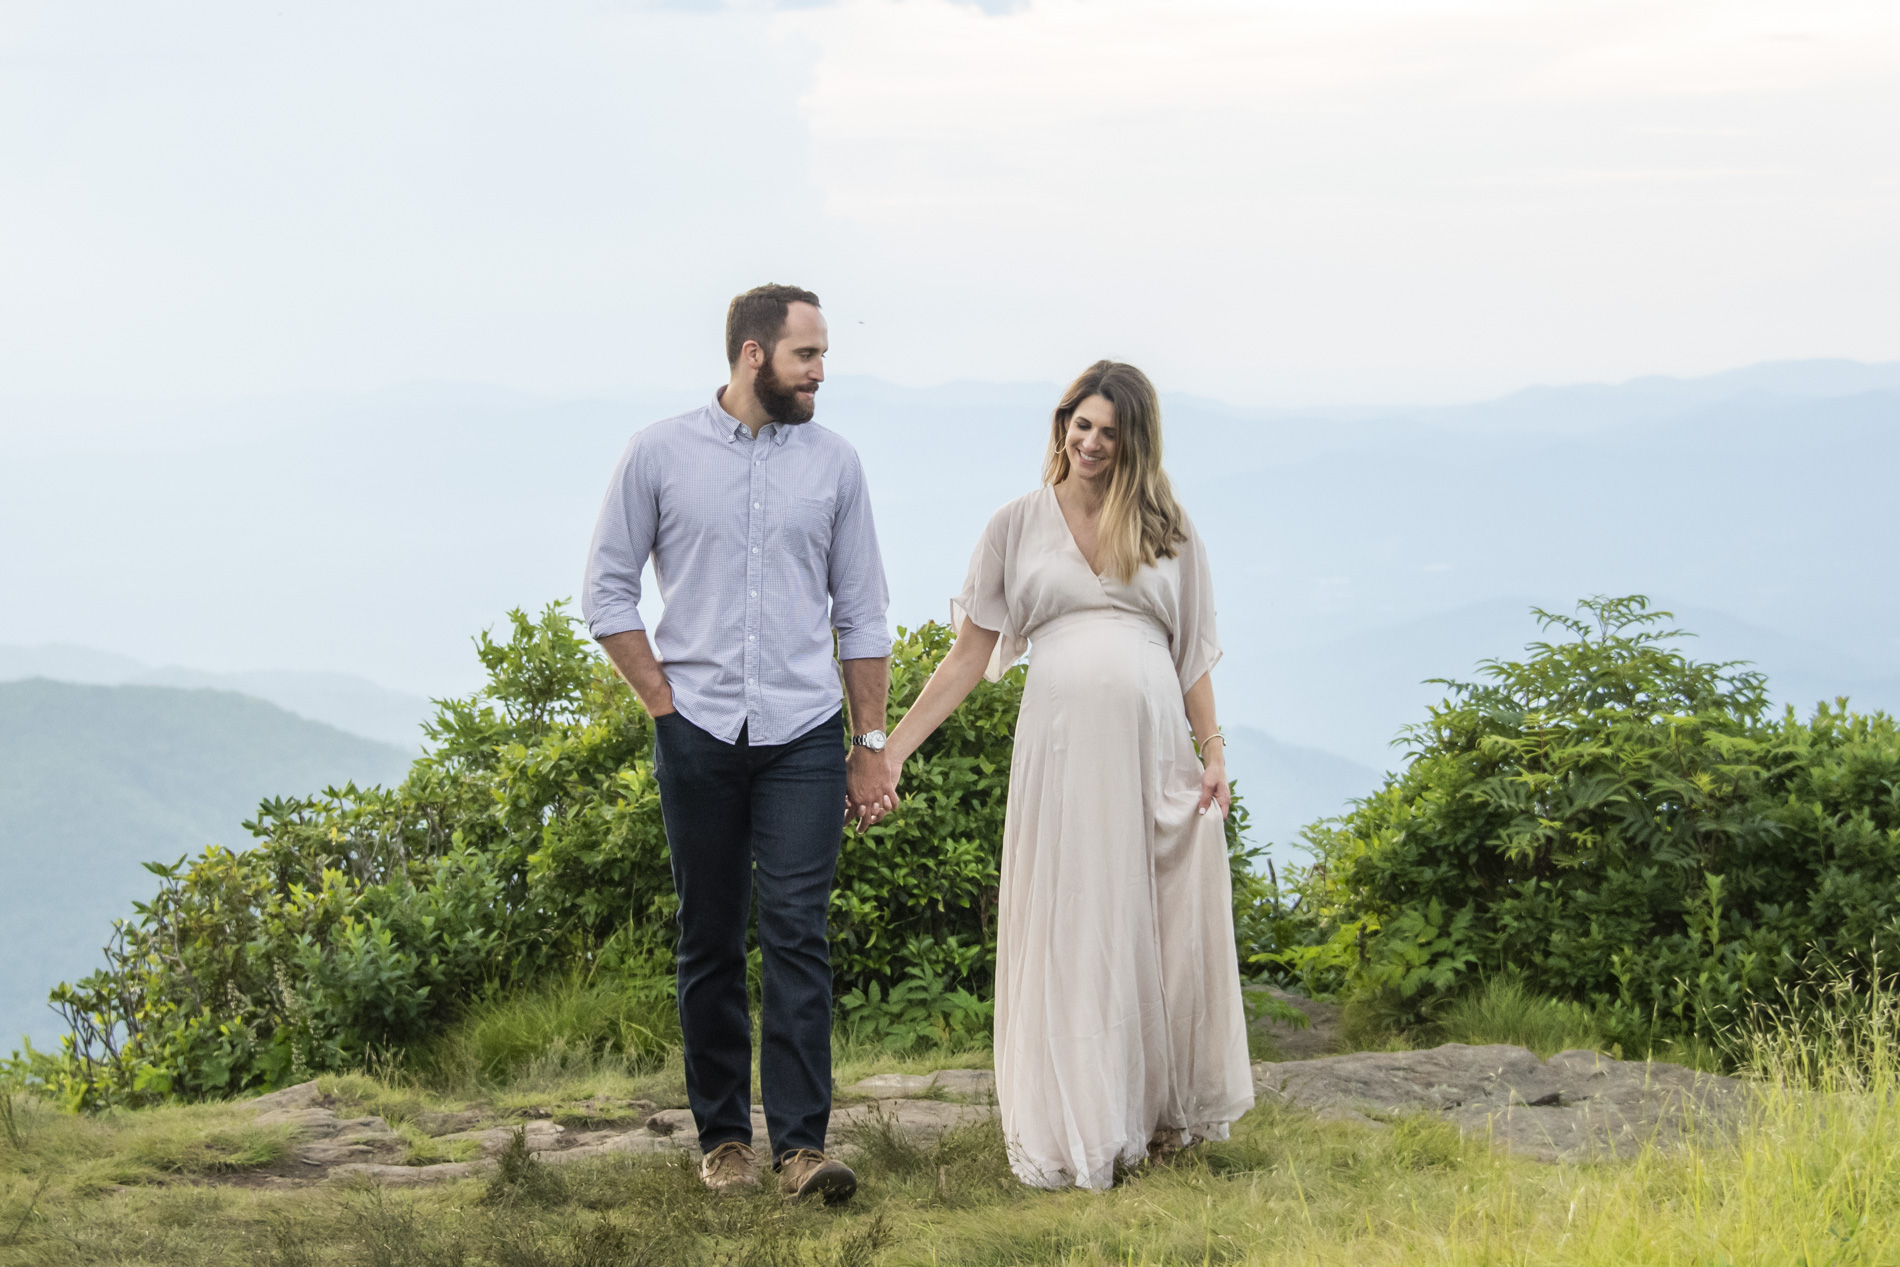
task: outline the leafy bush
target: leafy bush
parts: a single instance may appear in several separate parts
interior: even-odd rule
[[[1822,705],[1809,721],[1768,718],[1763,678],[1736,665],[1698,663],[1679,653],[1642,597],[1585,601],[1580,618],[1537,613],[1568,640],[1532,644],[1523,662],[1486,662],[1482,684],[1447,682],[1449,697],[1409,732],[1409,765],[1340,820],[1309,830],[1319,856],[1302,892],[1321,936],[1268,953],[1319,991],[1387,994],[1423,1022],[1436,1004],[1487,976],[1515,968],[1528,989],[1590,1006],[1608,1032],[1632,1042],[1657,1032],[1712,1035],[1731,1029],[1753,1003],[1773,998],[1799,1005],[1814,974],[1876,979],[1881,943],[1894,944],[1900,910],[1900,739],[1891,718]]]
[[[418,1049],[417,1056],[502,1076],[528,1058],[522,1045],[557,1038],[576,1054],[646,1060],[671,1032],[657,1016],[669,1002],[676,906],[651,759],[651,725],[637,701],[556,603],[536,619],[514,611],[506,641],[476,639],[489,684],[469,699],[439,701],[429,751],[396,789],[327,789],[320,797],[266,802],[249,828],[258,843],[245,853],[216,848],[170,866],[152,865],[160,892],[117,930],[103,971],[53,993],[72,1030],[59,1054],[30,1053],[10,1071],[79,1105],[228,1095],[384,1061],[476,1008],[458,1051]],[[989,1029],[997,869],[1012,737],[1024,676],[1019,667],[997,683],[983,683],[906,767],[901,808],[867,833],[845,838],[831,912],[832,963],[846,1025],[896,1045],[981,1039]],[[893,656],[893,712],[907,708],[951,644],[951,631],[934,624],[901,633]],[[1258,898],[1239,835],[1245,812],[1237,804],[1228,832],[1241,903]]]
[[[444,701],[428,732],[434,746],[397,789],[331,789],[312,799],[267,801],[249,828],[259,843],[242,854],[214,847],[188,863],[152,866],[161,890],[118,930],[103,970],[52,995],[73,1029],[58,1060],[29,1060],[34,1074],[72,1104],[223,1095],[361,1065],[384,1051],[418,1041],[468,1003],[611,948],[621,964],[665,956],[664,922],[673,903],[647,750],[649,725],[635,703],[554,606],[538,622],[512,612],[509,641],[476,640],[491,683],[473,699]]]

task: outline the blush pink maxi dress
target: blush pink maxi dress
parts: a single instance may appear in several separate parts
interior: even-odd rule
[[[999,1109],[1014,1171],[1023,1182],[1044,1187],[1108,1188],[1117,1162],[1140,1162],[1157,1133],[1179,1140],[1219,1139],[1254,1102],[1232,921],[1230,874],[1219,813],[1196,814],[1202,767],[1193,747],[1182,696],[1220,657],[1205,548],[1191,526],[1175,557],[1141,569],[1129,584],[1092,572],[1066,524],[1052,489],[1046,486],[998,510],[981,538],[951,615],[1001,635],[986,674],[993,681],[1028,650],[1030,662],[1014,746],[1002,853],[996,984],[995,1056]]]

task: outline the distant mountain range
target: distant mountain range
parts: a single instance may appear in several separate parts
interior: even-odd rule
[[[252,840],[241,827],[265,797],[312,794],[333,783],[391,783],[403,777],[411,758],[396,748],[293,715],[267,702],[228,692],[145,686],[99,686],[34,680],[0,683],[0,927],[0,1051],[9,1050],[23,1032],[44,1046],[61,1031],[44,998],[53,984],[94,970],[114,918],[132,916],[131,902],[151,896],[157,882],[140,864],[149,860],[170,861],[214,843],[244,849]]]
[[[1263,848],[1282,873],[1289,864],[1306,865],[1312,861],[1302,842],[1303,829],[1318,820],[1334,817],[1345,811],[1354,800],[1371,795],[1382,786],[1382,778],[1375,769],[1320,750],[1287,744],[1249,726],[1224,727],[1230,749],[1228,761],[1229,775],[1248,809],[1251,843]]]
[[[1795,361],[1697,378],[1533,388],[1488,403],[1423,409],[1291,410],[1167,395],[1167,466],[1214,553],[1224,641],[1223,708],[1234,720],[1304,744],[1314,718],[1278,712],[1310,649],[1515,596],[1564,607],[1584,594],[1641,592],[1819,647],[1867,666],[1875,679],[1900,675],[1900,591],[1885,508],[1900,457],[1900,366]],[[467,386],[429,385],[359,396],[305,396],[193,406],[0,400],[1,644],[69,643],[217,673],[279,666],[351,674],[418,696],[465,692],[480,680],[468,639],[508,610],[576,594],[586,542],[613,462],[635,429],[710,396],[707,390],[619,400],[560,401]],[[866,461],[899,623],[943,618],[988,513],[1037,482],[1055,385],[959,383],[916,389],[838,374],[820,393],[819,421],[852,439]],[[1356,738],[1350,756],[1378,750],[1407,716],[1398,712]],[[114,604],[139,620],[100,623],[95,580],[112,575]],[[1512,649],[1474,643],[1473,657]]]
[[[0,646],[0,682],[39,678],[82,684],[167,686],[228,691],[264,700],[296,715],[407,750],[419,751],[423,741],[421,725],[433,715],[433,706],[422,696],[389,689],[359,677],[335,673],[287,671],[216,673],[176,666],[152,667],[129,657],[67,644],[35,646]]]
[[[1890,509],[1900,457],[1900,366],[1814,361],[1762,365],[1701,378],[1536,388],[1456,408],[1289,410],[1166,394],[1166,465],[1212,553],[1226,657],[1215,677],[1231,758],[1262,840],[1284,861],[1301,826],[1372,790],[1402,756],[1390,741],[1443,693],[1425,678],[1471,678],[1480,659],[1513,656],[1538,634],[1529,606],[1566,610],[1582,595],[1647,593],[1696,635],[1690,654],[1756,662],[1781,700],[1801,707],[1845,693],[1861,708],[1900,709],[1900,575]],[[481,679],[468,639],[508,611],[574,595],[592,522],[613,463],[632,431],[709,397],[706,391],[613,400],[559,401],[476,387],[432,384],[361,396],[309,396],[202,406],[0,400],[0,641],[0,677],[217,687],[266,699],[297,715],[414,752],[428,696],[470,691]],[[924,389],[835,375],[820,393],[819,420],[856,444],[869,475],[898,624],[944,618],[986,517],[1037,482],[1056,385],[960,383]],[[171,857],[215,838],[240,844],[236,824],[268,790],[311,791],[328,777],[313,769],[280,787],[246,777],[189,829],[111,856]],[[127,818],[89,838],[109,853],[135,838]],[[112,611],[138,618],[101,621],[98,579],[112,577]],[[104,937],[104,919],[74,915],[86,946]],[[174,822],[148,803],[125,799],[126,813]]]

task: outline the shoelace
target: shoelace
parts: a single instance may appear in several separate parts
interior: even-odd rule
[[[781,1169],[792,1165],[802,1160],[807,1160],[820,1164],[826,1163],[829,1159],[821,1151],[809,1149],[799,1149],[788,1154],[781,1159],[780,1164]]]
[[[718,1168],[730,1159],[737,1158],[743,1162],[747,1162],[751,1160],[747,1146],[737,1141],[730,1141],[719,1146],[705,1157],[704,1164],[709,1171]]]

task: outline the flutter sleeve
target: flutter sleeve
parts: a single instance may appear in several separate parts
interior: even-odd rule
[[[1181,688],[1184,694],[1218,663],[1223,653],[1218,641],[1211,574],[1204,544],[1190,521],[1186,526],[1187,539],[1178,546],[1180,567],[1179,609],[1175,621],[1172,652]]]
[[[963,588],[951,603],[951,625],[958,630],[966,618],[976,626],[1000,634],[984,674],[988,681],[999,681],[1011,665],[1025,654],[1028,644],[1011,619],[1006,592],[1006,580],[1013,537],[1011,507],[1005,507],[992,517],[974,551]]]

